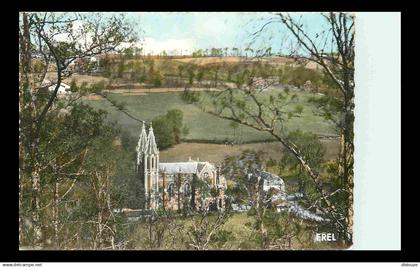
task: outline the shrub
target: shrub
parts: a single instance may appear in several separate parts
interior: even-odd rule
[[[185,89],[182,95],[182,100],[188,103],[188,104],[197,103],[200,99],[201,95],[199,91],[192,91],[188,88],[185,88]]]

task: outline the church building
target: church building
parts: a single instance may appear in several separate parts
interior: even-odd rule
[[[225,199],[224,194],[226,187],[226,180],[220,173],[220,169],[208,162],[190,160],[186,162],[178,162],[164,163],[159,161],[159,152],[151,124],[147,134],[145,124],[143,123],[137,146],[137,156],[136,173],[144,188],[144,205],[145,209],[157,209],[161,207],[165,209],[177,210],[185,208],[198,209],[223,209],[225,206]]]

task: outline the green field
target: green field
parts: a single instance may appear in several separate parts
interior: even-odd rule
[[[196,106],[192,104],[186,104],[180,97],[181,93],[169,92],[165,93],[152,93],[144,95],[133,95],[109,94],[109,98],[121,103],[125,103],[125,108],[128,112],[136,117],[150,122],[156,116],[164,114],[171,109],[179,109],[183,111],[184,115],[184,123],[189,129],[189,134],[183,138],[190,141],[195,140],[213,142],[221,142],[227,139],[243,143],[264,141],[273,139],[270,135],[245,126],[239,126],[236,130],[236,136],[234,139],[234,131],[230,125],[230,121],[224,120],[204,112]],[[313,114],[313,108],[306,103],[307,93],[298,93],[299,99],[304,108],[301,118],[294,118],[286,124],[291,129],[300,129],[304,131],[309,131],[321,135],[335,135],[332,125],[321,118]],[[95,107],[108,111],[110,120],[115,121],[121,126],[122,130],[127,132],[134,137],[138,136],[140,129],[139,123],[118,110],[106,100],[82,100]]]
[[[205,161],[209,161],[213,163],[220,164],[227,157],[240,155],[245,150],[263,151],[262,159],[267,160],[272,159],[277,160],[281,159],[285,153],[284,148],[279,142],[262,142],[260,143],[254,143],[230,146],[232,145],[218,144],[194,143],[184,143],[178,144],[173,147],[160,152],[160,158],[162,162],[168,162],[187,161],[190,157],[194,160],[198,158]],[[324,159],[327,161],[337,158],[339,151],[339,140],[335,139],[330,140],[320,140],[325,149]]]

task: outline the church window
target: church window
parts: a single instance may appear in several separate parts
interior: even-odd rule
[[[174,197],[175,186],[174,183],[170,183],[168,187],[168,194],[170,200],[173,196]]]
[[[189,197],[191,194],[191,188],[189,183],[185,183],[184,186],[184,195],[185,197]]]

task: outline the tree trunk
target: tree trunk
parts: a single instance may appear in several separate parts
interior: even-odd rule
[[[20,32],[20,68],[20,83],[22,86],[20,93],[22,97],[27,91],[30,95],[29,103],[27,106],[32,119],[31,132],[28,138],[29,147],[27,153],[29,153],[31,162],[28,164],[30,168],[29,174],[31,178],[31,205],[32,235],[32,243],[34,247],[40,246],[42,234],[41,231],[39,209],[40,205],[39,201],[40,191],[40,176],[39,165],[36,157],[37,139],[33,134],[36,118],[36,108],[32,96],[33,84],[31,84],[31,61],[30,36],[28,15],[25,11],[22,15],[22,22],[23,28]],[[20,108],[23,108],[23,99],[21,99]]]
[[[115,218],[113,214],[111,203],[111,198],[109,182],[109,175],[107,171],[106,182],[106,197],[108,212],[111,217],[112,215],[112,225],[110,225],[110,229],[111,228],[113,232],[111,233],[110,240],[112,248],[115,249],[115,241],[116,225]]]
[[[22,175],[21,168],[19,168],[19,246],[21,246],[23,241],[22,221],[23,212],[22,209],[22,197],[23,183],[23,179]]]
[[[267,235],[267,231],[265,228],[263,220],[264,218],[264,212],[265,206],[264,208],[263,198],[262,194],[264,194],[260,184],[260,179],[258,179],[256,187],[256,192],[257,196],[256,203],[256,218],[259,229],[261,241],[261,249],[266,249],[268,244],[267,239],[268,239]]]
[[[345,240],[348,245],[352,245],[353,231],[353,201],[354,173],[353,169],[354,165],[354,88],[347,82],[345,82],[344,87],[346,92],[344,102],[344,125],[341,136],[342,140],[341,141],[339,175],[342,179],[344,183],[344,188],[348,195],[347,200],[347,207],[345,223],[346,223],[346,227]],[[348,82],[348,79],[344,80]]]
[[[39,199],[40,193],[40,175],[39,171],[38,164],[39,163],[35,162],[32,172],[32,207],[31,213],[32,217],[33,233],[33,245],[38,248],[41,244],[42,236],[40,217],[39,211],[40,213],[40,203]]]
[[[56,249],[60,248],[60,245],[58,235],[58,228],[59,220],[58,222],[59,206],[59,196],[58,189],[59,183],[56,181],[54,185],[53,207],[52,211],[53,215],[53,223],[54,239],[54,243],[56,247]]]
[[[111,226],[113,232],[110,238],[112,240],[110,240],[112,248],[113,249],[115,249],[115,235],[117,231],[116,225],[115,218],[113,218],[113,222]],[[110,195],[108,192],[108,206],[111,207],[110,204]],[[111,213],[112,211],[110,208],[109,212]]]
[[[103,187],[101,179],[101,174],[99,174],[98,179],[98,204],[97,202],[98,208],[97,221],[98,229],[97,227],[98,244],[98,248],[102,248],[103,242],[103,202],[102,204],[103,196]]]
[[[344,188],[348,195],[347,202],[346,220],[346,224],[347,232],[345,237],[347,244],[352,244],[353,228],[353,192],[354,182],[353,180],[354,176],[353,167],[354,157],[353,155],[354,151],[353,146],[353,142],[349,140],[343,135],[342,149],[341,150],[342,154],[340,156],[339,176],[342,178],[344,184]]]

